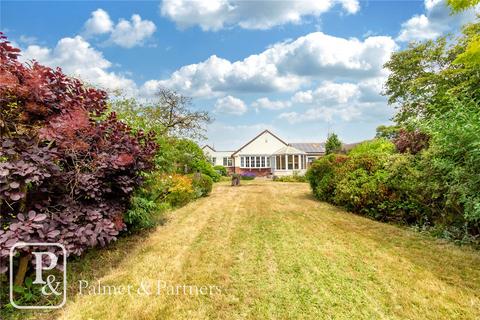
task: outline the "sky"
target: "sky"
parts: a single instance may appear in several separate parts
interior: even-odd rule
[[[66,73],[112,92],[119,89],[126,95],[149,100],[160,87],[170,88],[192,98],[192,108],[209,111],[215,119],[207,128],[207,143],[221,150],[234,150],[266,128],[289,142],[324,142],[329,132],[336,132],[344,142],[356,142],[374,137],[376,126],[389,123],[395,111],[381,94],[388,72],[382,67],[392,53],[406,47],[409,42],[433,39],[441,35],[459,32],[461,25],[475,20],[476,9],[452,16],[444,0],[398,1],[321,0],[315,1],[248,1],[226,0],[192,1],[180,0],[146,1],[0,1],[0,29],[22,52],[22,61],[36,60],[52,67],[61,67]]]

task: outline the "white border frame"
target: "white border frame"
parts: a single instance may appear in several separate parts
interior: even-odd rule
[[[9,256],[9,291],[9,299],[12,306],[18,309],[55,309],[59,309],[63,307],[66,302],[67,280],[67,275],[66,271],[67,267],[67,253],[66,249],[62,244],[58,243],[49,243],[37,242],[33,243],[19,242],[13,245],[10,249]],[[42,246],[49,247],[53,246],[61,248],[63,252],[63,277],[64,275],[63,284],[63,299],[61,305],[51,306],[20,306],[16,304],[13,300],[13,257],[14,249],[18,247],[24,247],[27,246]]]

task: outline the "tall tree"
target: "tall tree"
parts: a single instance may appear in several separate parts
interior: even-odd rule
[[[191,99],[176,92],[162,87],[157,93],[152,101],[145,103],[141,103],[134,99],[121,99],[112,101],[112,110],[118,113],[120,117],[132,127],[141,129],[145,131],[154,131],[157,135],[162,136],[179,137],[197,139],[204,138],[205,129],[205,125],[211,122],[212,118],[207,111],[198,111],[194,110]]]
[[[342,143],[337,134],[333,133],[332,133],[328,135],[325,146],[326,154],[336,153],[340,151],[342,146]]]
[[[480,66],[480,34],[473,36],[464,53],[461,54],[456,58],[455,63],[464,64],[468,66]],[[480,0],[448,0],[448,4],[452,9],[452,13],[458,13],[472,8],[476,6],[480,3]]]
[[[458,63],[454,61],[465,52],[472,40],[480,34],[480,22],[463,26],[462,35],[456,38],[439,37],[438,39],[419,43],[411,43],[406,50],[394,53],[391,58],[384,66],[391,71],[386,84],[386,88],[384,94],[388,96],[388,101],[398,109],[395,119],[397,123],[404,124],[411,121],[440,115],[445,112],[449,105],[448,100],[451,95],[480,101],[480,93],[477,89],[480,78],[479,65]]]

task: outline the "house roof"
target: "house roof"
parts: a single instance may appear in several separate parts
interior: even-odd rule
[[[296,154],[305,154],[307,153],[303,151],[298,149],[291,146],[286,146],[281,148],[272,154],[276,155],[280,155],[289,154],[289,155]]]
[[[217,151],[215,149],[207,144],[203,146],[202,149],[208,148],[207,147],[213,151]]]
[[[288,144],[274,134],[268,130],[265,130],[261,132],[256,136],[248,142],[234,152],[232,155],[233,156],[239,152],[241,150],[254,141],[263,134],[266,133],[268,133],[274,137],[287,146],[288,146]]]
[[[325,144],[323,143],[290,143],[289,145],[295,148],[303,151],[307,153],[324,153],[325,151]]]

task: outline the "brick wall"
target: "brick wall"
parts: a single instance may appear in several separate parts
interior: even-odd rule
[[[248,169],[246,168],[240,168],[236,167],[235,169],[235,173],[242,174],[244,174],[250,172],[254,174],[259,177],[263,177],[268,175],[271,174],[271,168],[257,168],[259,169],[253,168]]]

